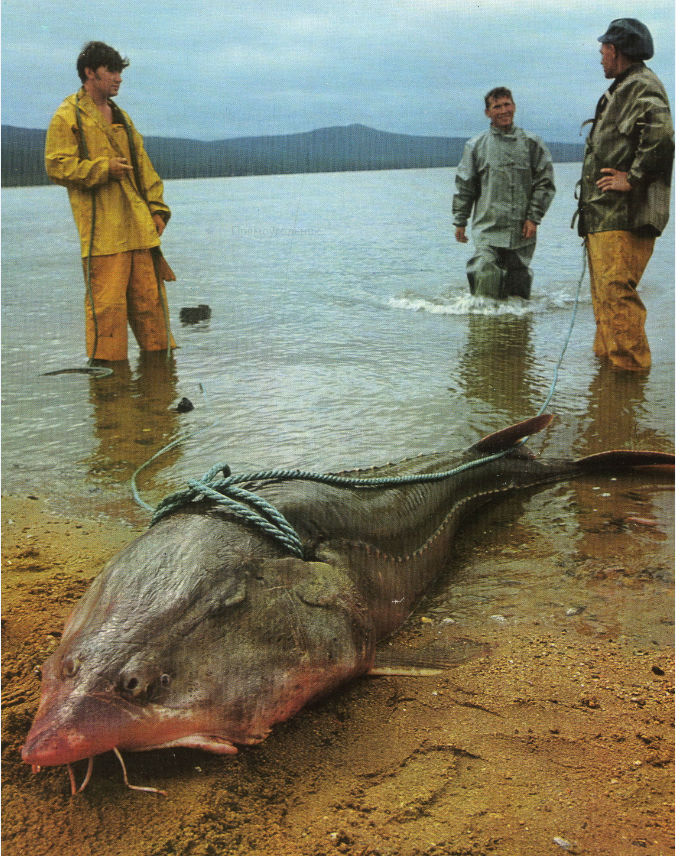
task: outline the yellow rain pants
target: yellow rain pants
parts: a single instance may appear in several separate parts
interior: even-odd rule
[[[142,351],[166,350],[169,342],[172,349],[176,347],[165,316],[166,294],[163,283],[160,292],[151,250],[142,249],[110,255],[92,256],[90,273],[91,293],[85,295],[86,339],[88,357],[110,361],[126,360],[127,356],[127,320]],[[88,260],[83,258],[83,266],[86,282]],[[92,309],[92,298],[94,303],[95,321]]]
[[[628,231],[605,231],[588,234],[585,239],[588,256],[592,301],[597,326],[593,349],[597,356],[609,359],[612,365],[620,369],[635,371],[648,369],[651,364],[651,354],[644,328],[647,311],[636,290],[653,251],[655,237],[640,237]]]

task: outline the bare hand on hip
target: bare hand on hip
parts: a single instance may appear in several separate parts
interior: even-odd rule
[[[600,180],[596,182],[596,186],[604,192],[612,191],[627,192],[631,190],[631,186],[627,180],[627,172],[622,172],[612,168],[603,168],[600,173],[604,174]]]
[[[524,223],[522,229],[522,237],[525,239],[532,239],[536,237],[537,233],[537,226],[538,225],[527,219]]]

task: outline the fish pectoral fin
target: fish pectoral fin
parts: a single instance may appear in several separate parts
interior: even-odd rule
[[[440,668],[421,667],[397,665],[380,665],[376,663],[368,672],[366,676],[376,677],[389,676],[412,677],[423,677],[438,676],[443,674],[446,669]]]
[[[464,638],[459,638],[445,643],[438,643],[424,648],[414,649],[391,645],[377,649],[374,664],[367,674],[371,676],[392,676],[425,677],[439,675],[472,659],[490,654],[490,647],[484,643]]]
[[[283,559],[265,560],[262,564],[264,569],[287,589],[294,592],[307,606],[332,607],[342,603],[345,593],[350,587],[350,581],[345,572],[341,567],[321,561],[307,561],[293,557],[288,557]]]
[[[216,735],[195,734],[150,747],[147,749],[174,748],[178,747],[198,749],[216,754],[236,754],[238,750],[231,742]]]

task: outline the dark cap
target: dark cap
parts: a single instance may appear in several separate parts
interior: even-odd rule
[[[652,37],[647,27],[637,19],[631,18],[614,19],[610,24],[606,33],[598,38],[599,42],[611,44],[632,60],[643,60],[650,59],[654,53]]]

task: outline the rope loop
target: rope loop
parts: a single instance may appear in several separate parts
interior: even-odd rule
[[[178,509],[191,503],[207,499],[224,508],[267,534],[282,545],[288,552],[301,558],[305,555],[302,543],[296,531],[278,510],[264,499],[249,491],[235,486],[235,482],[244,480],[251,481],[250,477],[231,477],[215,479],[218,474],[230,471],[228,465],[218,465],[213,467],[200,479],[189,479],[188,489],[168,496],[158,504],[151,522],[151,526]]]
[[[252,491],[236,485],[285,480],[300,480],[351,488],[369,488],[396,487],[411,484],[445,480],[466,470],[498,459],[509,453],[512,449],[506,449],[491,455],[469,461],[450,470],[432,473],[370,478],[358,478],[298,470],[272,470],[232,476],[228,465],[220,464],[213,467],[200,479],[189,479],[188,488],[165,497],[156,507],[150,526],[174,512],[193,503],[207,499],[269,535],[293,555],[304,558],[304,550],[300,536],[286,518],[269,502]],[[216,478],[220,473],[228,475],[223,478]]]

